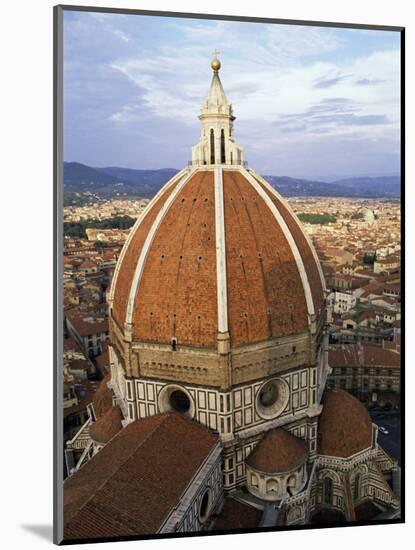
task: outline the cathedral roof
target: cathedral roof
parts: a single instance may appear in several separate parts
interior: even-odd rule
[[[262,511],[244,502],[238,501],[230,497],[226,497],[224,500],[224,505],[215,522],[213,530],[224,531],[240,529],[254,529],[258,528],[262,515]]]
[[[94,442],[100,444],[105,444],[122,429],[122,424],[121,422],[123,418],[122,412],[118,406],[113,406],[108,410],[95,422],[89,427],[89,433]]]
[[[296,469],[304,463],[308,454],[308,447],[305,441],[294,436],[282,428],[276,428],[267,432],[246,460],[247,464],[257,470],[269,474],[281,473],[291,471]]]
[[[178,345],[216,347],[218,333],[228,333],[233,347],[304,332],[308,329],[311,317],[318,316],[323,307],[323,279],[317,257],[298,220],[282,197],[256,173],[241,167],[215,166],[186,168],[165,185],[133,228],[121,254],[114,274],[110,296],[113,317],[121,328],[131,326],[132,340],[170,344],[175,337]]]
[[[182,415],[175,413],[168,413],[134,421],[116,435],[108,444],[77,472],[64,481],[64,539],[115,537],[157,533],[163,522],[177,504],[188,485],[218,441],[217,436],[201,425]]]
[[[363,404],[357,399],[345,390],[325,390],[322,402],[323,408],[319,422],[319,454],[343,458],[347,458],[372,446],[372,422],[369,414]]]

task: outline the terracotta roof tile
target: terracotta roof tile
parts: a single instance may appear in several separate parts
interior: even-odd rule
[[[401,364],[400,354],[390,349],[385,349],[380,347],[361,344],[350,344],[339,346],[333,346],[329,348],[329,365],[334,368],[345,367],[377,367],[400,368]],[[391,342],[391,348],[393,343]]]
[[[132,316],[134,340],[168,343],[175,337],[178,344],[198,346],[216,347],[218,330],[216,244],[216,211],[213,170],[199,170],[192,175],[170,205],[155,233],[146,256],[138,287]],[[230,338],[233,347],[306,331],[309,319],[304,289],[291,246],[279,224],[265,201],[239,170],[225,170],[223,172],[223,186],[226,253],[228,318]],[[120,327],[124,326],[131,283],[143,245],[157,215],[170,194],[171,189],[165,191],[147,213],[129,241],[114,284],[113,316]],[[316,313],[323,307],[324,299],[317,265],[306,237],[283,201],[269,195],[284,219],[298,248],[308,276]]]
[[[115,284],[114,295],[113,314],[121,327],[124,326],[126,312],[130,289],[138,259],[141,249],[144,244],[146,237],[160,210],[167,199],[178,183],[176,183],[170,188],[163,191],[155,203],[148,207],[140,219],[139,224],[131,240],[125,244],[126,251],[121,262],[120,271],[120,276],[113,279],[113,284]]]
[[[308,314],[304,290],[292,250],[280,226],[266,203],[241,173],[224,170],[224,204],[226,247],[228,315],[231,344],[234,346],[302,332],[308,329]]]
[[[372,421],[366,409],[357,399],[347,392],[342,390],[326,390],[322,399],[323,410],[320,416],[319,423],[318,442],[319,454],[337,457],[346,458],[372,446]]]
[[[97,444],[107,444],[122,428],[123,414],[118,406],[113,406],[92,424],[89,429],[90,436]]]
[[[296,469],[305,462],[308,454],[308,447],[305,441],[294,436],[282,428],[276,428],[267,432],[246,460],[247,464],[261,472],[270,473],[278,473],[287,472]]]
[[[179,500],[189,483],[218,441],[217,436],[197,422],[176,413],[168,413],[133,421],[118,433],[104,448],[76,473],[64,482],[64,539],[111,537],[130,535],[155,534]]]
[[[78,311],[67,311],[66,316],[76,331],[80,336],[86,336],[90,335],[97,334],[108,331],[108,318],[94,320],[93,317],[88,314],[83,314]]]
[[[240,502],[228,497],[225,500],[224,505],[214,525],[214,530],[219,530],[223,531],[241,529],[254,529],[258,528],[262,515],[261,511],[251,506]]]
[[[197,172],[179,193],[168,210],[154,237],[146,259],[136,298],[133,320],[134,324],[134,339],[170,343],[172,338],[176,336],[178,344],[215,347],[217,343],[217,313],[216,280],[215,204],[213,172]]]
[[[103,416],[107,411],[111,409],[113,405],[112,390],[108,387],[108,383],[111,378],[110,374],[107,374],[100,383],[97,390],[94,395],[92,401],[96,417],[99,418]]]

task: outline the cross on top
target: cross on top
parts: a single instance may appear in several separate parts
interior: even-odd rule
[[[212,53],[213,56],[216,57],[218,57],[216,56],[220,53],[216,48]]]

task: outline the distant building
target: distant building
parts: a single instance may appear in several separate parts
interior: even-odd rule
[[[108,325],[108,319],[103,317],[98,317],[88,314],[82,314],[78,311],[71,310],[66,312],[66,321],[67,329],[72,338],[79,344],[84,351],[87,357],[94,357],[102,353],[104,346],[108,339],[109,332]]]
[[[329,363],[332,371],[329,377],[329,385],[334,388],[346,390],[356,396],[362,401],[379,403],[383,404],[388,403],[395,405],[400,403],[400,366],[401,362],[400,351],[400,343],[384,342],[384,347],[356,344],[351,344],[339,346],[329,346]]]
[[[333,312],[337,314],[342,314],[347,312],[351,310],[355,306],[356,302],[356,298],[351,291],[347,292],[346,291],[342,292],[336,290],[329,295],[328,300],[332,302],[333,306]]]

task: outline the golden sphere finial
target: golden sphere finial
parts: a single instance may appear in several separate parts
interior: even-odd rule
[[[221,67],[221,63],[217,56],[220,53],[216,50],[215,49],[212,53],[213,57],[214,56],[211,62],[211,66],[214,71],[217,72]]]

